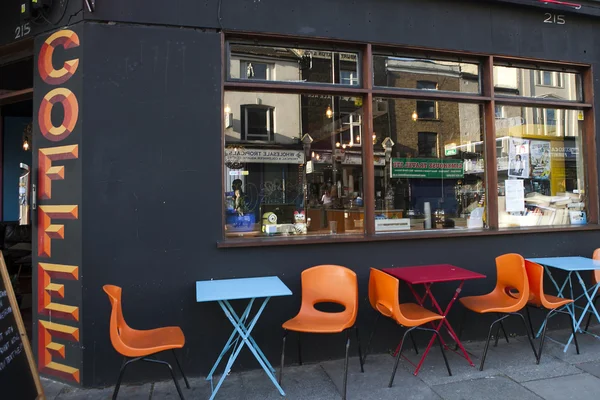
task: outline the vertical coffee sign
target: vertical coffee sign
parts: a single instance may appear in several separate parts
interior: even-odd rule
[[[34,86],[34,163],[37,167],[38,202],[36,227],[37,237],[34,247],[34,257],[36,288],[36,322],[35,329],[37,341],[36,349],[39,369],[41,373],[77,384],[81,382],[80,370],[82,362],[80,318],[82,290],[81,285],[81,223],[80,216],[82,169],[80,156],[82,127],[79,101],[82,93],[82,56],[79,27],[72,27],[36,39],[36,66]]]

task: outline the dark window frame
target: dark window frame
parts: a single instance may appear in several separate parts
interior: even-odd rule
[[[393,55],[399,52],[422,52],[433,58],[458,60],[465,57],[463,53],[433,49],[400,49],[395,45],[359,43],[297,37],[287,39],[280,37],[275,39],[266,35],[232,33],[222,32],[225,71],[229,64],[229,40],[234,43],[263,41],[267,44],[282,45],[293,43],[296,47],[301,46],[359,53],[359,85],[351,87],[337,84],[297,83],[249,81],[227,79],[228,74],[223,74],[222,83],[223,92],[229,90],[234,91],[286,93],[300,94],[305,93],[363,97],[363,136],[368,137],[373,133],[372,122],[372,99],[376,97],[398,98],[426,101],[452,101],[481,104],[484,110],[485,148],[485,171],[496,171],[496,157],[495,104],[509,106],[552,108],[583,111],[584,116],[583,142],[588,208],[588,225],[569,227],[571,226],[532,228],[498,228],[498,197],[487,195],[488,229],[465,232],[408,232],[382,235],[375,232],[374,156],[372,146],[361,146],[363,159],[365,226],[365,234],[326,238],[304,238],[300,241],[284,238],[236,239],[219,241],[219,247],[239,247],[261,245],[275,245],[302,244],[392,240],[418,238],[450,237],[562,231],[600,230],[598,202],[598,176],[596,156],[595,123],[595,108],[593,92],[593,78],[590,64],[550,61],[483,54],[468,54],[469,60],[476,60],[480,65],[479,76],[481,87],[479,93],[448,92],[436,90],[424,90],[400,88],[373,87],[373,53]],[[581,88],[583,95],[581,100],[568,100],[514,96],[504,96],[494,91],[493,65],[509,65],[532,69],[574,72],[581,75]],[[497,187],[498,178],[496,173],[487,173],[487,188]]]
[[[275,138],[274,121],[274,115],[275,107],[267,105],[246,104],[240,105],[241,125],[241,137],[243,141],[257,141],[274,142]],[[267,115],[267,125],[266,129],[267,131],[266,135],[253,134],[249,134],[247,125],[248,113],[251,110],[257,110],[264,111]],[[264,137],[268,137],[265,141]]]

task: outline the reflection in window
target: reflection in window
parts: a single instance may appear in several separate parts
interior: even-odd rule
[[[496,65],[494,68],[494,84],[496,94],[514,96],[545,98],[557,100],[571,100],[582,101],[581,86],[581,75],[576,73],[563,72],[544,70],[509,67]]]
[[[289,47],[242,44],[231,43],[229,47],[229,79],[248,79],[293,82],[320,83],[349,85],[358,86],[361,78],[358,73],[358,54],[354,53]]]
[[[376,233],[431,229],[456,229],[483,228],[486,220],[485,214],[484,185],[485,179],[483,137],[483,113],[481,105],[450,102],[438,102],[440,121],[412,120],[411,113],[415,101],[407,100],[376,98],[373,108],[389,111],[374,114],[373,125],[377,133],[374,145],[374,154],[383,158],[386,164],[375,167]],[[387,103],[387,107],[381,107],[381,103]]]
[[[230,123],[225,124],[225,172],[224,177],[226,217],[225,237],[276,237],[294,235],[322,235],[352,233],[363,234],[364,228],[362,159],[361,142],[362,103],[361,98],[306,94],[293,94],[225,91],[224,116]]]
[[[374,77],[374,86],[414,89],[435,89],[443,91],[470,93],[480,93],[479,65],[475,63],[437,60],[409,57],[402,57],[383,55],[373,55]]]
[[[574,225],[586,223],[586,199],[582,147],[583,123],[577,119],[577,110],[507,107],[507,112],[514,116],[511,124],[496,124],[497,143],[501,143],[502,151],[498,159],[499,209],[499,227],[546,226]]]

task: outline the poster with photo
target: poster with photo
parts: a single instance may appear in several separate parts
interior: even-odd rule
[[[550,163],[551,159],[550,152],[551,151],[550,142],[546,141],[542,141],[532,140],[530,144],[530,153],[532,177],[538,179],[542,179],[546,180],[550,179]]]
[[[530,174],[530,140],[526,139],[510,138],[509,143],[509,166],[508,175],[509,177],[524,178],[529,178]]]

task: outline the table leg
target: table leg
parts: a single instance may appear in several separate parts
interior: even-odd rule
[[[583,296],[585,296],[587,303],[579,319],[574,319],[574,323],[575,331],[581,331],[580,327],[588,312],[588,308],[592,307],[592,311],[596,316],[598,318],[600,318],[598,312],[593,305],[593,299],[595,298],[598,291],[598,285],[596,285],[592,288],[587,288],[578,270],[575,273],[581,286],[583,290]],[[563,351],[566,352],[568,347],[572,341],[574,336],[572,333]],[[589,292],[591,289],[593,293],[590,297]]]
[[[229,350],[232,346],[235,348],[237,344],[237,338],[238,334],[235,328],[231,334],[226,344],[206,378],[206,380],[211,381],[211,390],[212,388],[212,377],[216,369],[224,356]],[[253,298],[249,303],[241,317],[245,321],[246,321],[254,302]],[[235,344],[232,342],[236,342]]]
[[[254,347],[262,358],[270,368],[273,373],[277,372],[275,370],[269,362],[264,354],[260,348],[256,343],[252,336],[248,335],[248,338],[251,342]],[[225,303],[226,307],[230,310],[232,316],[236,321],[240,327],[244,327],[244,325],[242,321],[243,318],[238,318],[234,310],[229,302]]]
[[[565,289],[567,284],[571,282],[571,276],[572,272],[569,272],[562,285],[563,286],[559,286],[557,282],[553,276],[549,267],[544,266],[545,270],[557,291],[557,297],[563,297],[564,299],[563,292]],[[538,331],[535,335],[536,338],[540,337],[540,336],[546,323],[545,319]],[[571,315],[574,320],[575,318],[575,308],[571,309],[569,305],[566,306],[566,308]]]
[[[233,325],[237,335],[241,342],[234,346],[234,350],[229,358],[222,376],[211,394],[210,400],[214,399],[217,393],[245,344],[251,351],[282,396],[285,396],[285,393],[275,378],[272,372],[274,367],[256,351],[258,347],[253,339],[251,341],[251,333],[268,302],[271,297],[266,297],[256,314],[247,326],[245,324],[248,315],[239,318],[227,300],[218,302],[227,317]]]

